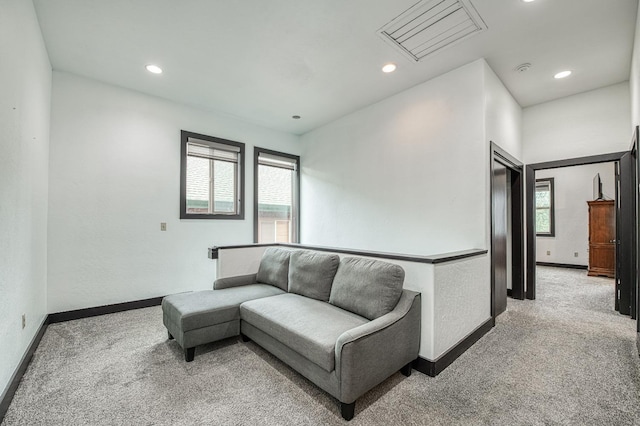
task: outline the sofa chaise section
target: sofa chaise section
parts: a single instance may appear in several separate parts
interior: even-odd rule
[[[175,339],[184,351],[185,361],[190,362],[194,359],[196,346],[239,335],[240,331],[240,314],[239,307],[242,302],[287,293],[290,251],[284,250],[271,250],[264,255],[257,273],[220,279],[214,281],[214,290],[209,290],[176,294],[165,297],[162,302],[163,322],[168,331],[169,339]]]
[[[239,307],[241,303],[256,298],[262,298],[286,293],[279,288],[263,284],[250,284],[240,287],[216,290],[209,290],[176,294],[165,297],[162,302],[163,314],[163,322],[168,331],[168,339],[175,339],[183,349],[186,362],[190,362],[194,360],[196,346],[202,345],[238,335],[240,331],[240,322]]]

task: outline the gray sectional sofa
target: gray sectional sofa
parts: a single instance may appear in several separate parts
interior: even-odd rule
[[[293,250],[270,247],[264,253],[257,274],[217,279],[213,290],[169,295],[162,301],[163,319],[170,339],[174,338],[184,350],[186,362],[193,361],[196,346],[240,334],[244,341],[253,340],[340,401],[342,415],[347,421],[353,417],[357,398],[399,370],[408,376],[411,372],[411,364],[417,358],[420,341],[420,294],[403,289],[404,270],[397,265],[364,258],[346,257],[306,250]]]

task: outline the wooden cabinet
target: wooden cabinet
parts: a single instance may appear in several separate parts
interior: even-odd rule
[[[589,261],[588,276],[598,276],[615,277],[615,241],[616,237],[615,224],[615,206],[613,200],[605,200],[601,201],[591,201],[587,202],[589,207]]]

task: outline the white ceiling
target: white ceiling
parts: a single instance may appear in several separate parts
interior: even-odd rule
[[[377,34],[377,30],[418,1],[409,0],[34,0],[36,9],[53,68],[81,75],[164,98],[221,112],[272,128],[300,134],[474,60],[484,57],[519,103],[526,106],[628,80],[638,0],[537,0],[528,4],[518,0],[471,0],[489,29],[416,63],[396,51]],[[396,73],[384,74],[380,71],[382,64],[390,61],[399,64]],[[565,69],[574,70],[573,76],[563,80],[553,80],[553,73]],[[151,62],[165,69],[162,75],[152,75],[143,67]],[[533,64],[527,73],[518,73],[513,69],[524,61]],[[291,115],[300,115],[303,119],[293,120]]]

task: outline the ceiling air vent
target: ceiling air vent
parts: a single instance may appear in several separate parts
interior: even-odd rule
[[[486,29],[486,25],[469,0],[422,0],[394,19],[378,31],[381,37],[397,48],[404,54],[414,60],[419,61],[431,54]]]

